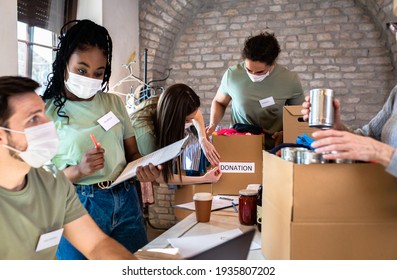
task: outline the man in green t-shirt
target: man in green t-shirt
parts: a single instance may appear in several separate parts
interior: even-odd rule
[[[228,105],[232,100],[231,111],[232,109],[231,121],[231,125],[239,123],[261,127],[265,133],[265,145],[267,150],[272,148],[277,145],[282,143],[282,129],[283,131],[282,119],[283,107],[286,105],[301,105],[304,100],[304,95],[300,80],[297,74],[276,63],[276,60],[280,52],[280,47],[278,41],[273,34],[265,32],[247,39],[242,54],[243,62],[228,68],[224,74],[219,88],[212,102],[211,108],[210,123],[207,129],[207,134],[210,135],[222,119]]]
[[[63,234],[71,243],[89,259],[135,259],[133,255],[118,242],[104,234],[89,215],[77,197],[74,187],[61,171],[51,168],[44,169],[42,166],[47,163],[57,152],[59,140],[54,123],[49,121],[45,113],[45,105],[40,97],[35,92],[39,84],[28,78],[7,76],[0,78],[0,241],[0,259],[54,259],[57,246]],[[159,176],[159,171],[151,166],[145,166],[139,171],[154,179]]]

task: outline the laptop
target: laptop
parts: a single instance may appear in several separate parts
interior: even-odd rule
[[[255,229],[251,229],[246,231],[241,234],[218,245],[209,249],[186,258],[188,260],[246,260],[250,249],[251,243],[255,234]]]

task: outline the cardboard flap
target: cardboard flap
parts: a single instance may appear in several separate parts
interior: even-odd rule
[[[263,150],[263,184],[262,207],[262,250],[266,258],[273,259],[290,259],[290,237],[292,216],[293,198],[293,164]]]
[[[286,106],[284,107],[286,111],[290,113],[291,115],[296,116],[302,116],[301,109],[302,111],[302,106],[300,105],[292,105],[290,106]]]

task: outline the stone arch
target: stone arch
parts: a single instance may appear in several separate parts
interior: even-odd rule
[[[191,0],[161,0],[159,1],[140,1],[140,58],[142,56],[141,73],[143,73],[143,60],[145,48],[147,50],[147,72],[148,80],[156,79],[160,79],[164,77],[170,65],[170,54],[173,53],[173,48],[181,32],[183,32],[186,26],[190,25],[193,15],[206,5],[207,0],[203,1]]]

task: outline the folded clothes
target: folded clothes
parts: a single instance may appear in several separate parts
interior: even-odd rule
[[[263,134],[264,132],[264,130],[260,127],[255,125],[239,123],[235,123],[237,124],[234,124],[232,128],[233,128],[237,130],[237,132],[248,132],[257,135]]]
[[[222,129],[218,130],[213,133],[215,135],[221,135],[225,136],[238,135],[251,135],[251,133],[245,132],[238,132],[236,129],[232,128],[228,128],[226,129]]]

